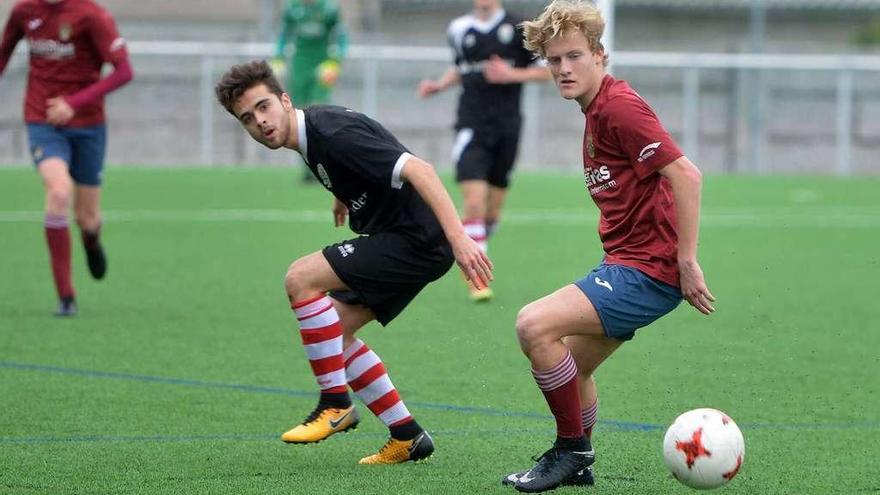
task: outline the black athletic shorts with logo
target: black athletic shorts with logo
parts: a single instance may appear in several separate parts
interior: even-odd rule
[[[513,169],[518,150],[519,138],[519,130],[493,130],[462,128],[458,133],[453,150],[453,160],[456,165],[456,181],[477,180],[485,181],[494,187],[507,188],[509,184],[509,176]]]
[[[330,292],[330,296],[344,303],[364,305],[372,310],[381,324],[386,325],[398,315],[427,284],[442,277],[453,264],[454,258],[451,247],[445,239],[428,242],[397,232],[383,232],[367,236],[362,236],[325,247],[322,252],[336,274],[351,290]]]

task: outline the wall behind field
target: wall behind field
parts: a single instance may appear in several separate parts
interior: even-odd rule
[[[214,164],[281,165],[297,162],[289,152],[268,152],[251,142],[220,107],[215,109],[212,125],[215,138],[210,160],[203,162],[200,153],[200,57],[135,56],[136,81],[108,98],[110,132],[109,163],[157,165],[210,165]],[[764,157],[766,171],[786,173],[830,173],[834,159],[834,74],[767,71],[764,104]],[[155,1],[104,0],[119,20],[121,33],[131,40],[195,40],[237,42],[272,41],[277,0],[221,0]],[[616,49],[628,51],[741,52],[748,50],[748,17],[745,9],[689,9],[627,7],[625,0],[618,1]],[[375,116],[415,152],[442,167],[449,167],[457,89],[428,100],[419,100],[414,93],[419,79],[439,76],[447,66],[444,62],[398,62],[382,62]],[[702,168],[711,171],[746,172],[754,170],[749,139],[749,80],[755,76],[747,71],[715,70],[702,73],[699,154],[694,154]],[[465,11],[469,2],[418,2],[351,0],[342,2],[353,43],[419,46],[444,46],[447,21]],[[534,85],[527,91],[524,139],[520,157],[520,167],[578,170],[583,126],[582,116],[574,104],[559,99],[552,84]],[[866,49],[852,45],[853,32],[874,15],[872,11],[831,10],[770,11],[765,46],[770,53],[864,53]],[[856,79],[853,123],[853,172],[878,174],[880,167],[872,158],[880,144],[880,74],[861,74]],[[26,57],[18,55],[0,81],[0,165],[28,162],[24,131],[20,119],[26,72]],[[682,139],[682,71],[671,69],[622,68],[617,69],[653,106],[674,137]],[[334,101],[356,109],[364,108],[365,63],[354,60],[347,62]],[[540,8],[541,2],[508,2],[510,10],[533,16]],[[229,65],[243,60],[230,57],[214,60],[214,80]],[[4,18],[12,2],[0,0],[0,17]]]

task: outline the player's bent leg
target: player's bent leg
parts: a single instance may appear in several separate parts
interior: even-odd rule
[[[343,290],[347,288],[334,272],[320,251],[299,259],[291,265],[285,278],[285,284],[292,308],[299,322],[301,338],[314,375],[321,392],[318,404],[303,422],[283,434],[281,439],[288,443],[318,443],[334,434],[355,429],[360,420],[348,394],[343,354],[343,328],[333,300],[324,293],[331,289]]]
[[[547,368],[560,361],[568,351],[562,341],[565,336],[578,335],[604,336],[601,321],[594,307],[581,290],[574,285],[568,285],[551,294],[527,305],[518,313],[516,324],[517,336],[523,351],[537,369]]]
[[[74,316],[77,311],[75,300],[75,291],[72,284],[71,253],[71,244],[68,221],[68,212],[71,201],[73,184],[68,172],[68,163],[59,157],[50,157],[39,162],[38,167],[45,189],[45,211],[44,230],[50,257],[51,268],[59,302],[55,315],[61,317]]]
[[[572,479],[592,475],[584,474],[594,461],[594,452],[583,432],[577,376],[577,367],[571,352],[562,342],[563,338],[570,335],[602,335],[602,327],[598,316],[586,296],[575,285],[570,285],[524,307],[519,313],[516,326],[518,338],[523,351],[531,361],[533,375],[547,402],[557,424],[557,437],[553,447],[540,456],[536,465],[531,470],[506,477],[511,480],[516,477],[514,484],[517,491],[535,493],[553,489]]]
[[[100,204],[101,196],[101,187],[88,185],[76,184],[75,189],[74,204],[75,218],[81,232],[81,237],[90,273],[94,279],[99,280],[105,277],[107,269],[107,260],[104,248],[100,240],[101,220]]]

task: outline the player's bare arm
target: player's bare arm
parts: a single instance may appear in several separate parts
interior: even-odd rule
[[[486,288],[492,280],[492,262],[476,243],[465,232],[452,201],[432,166],[420,159],[413,157],[406,162],[400,175],[401,179],[410,183],[433,211],[452,247],[458,265],[469,280]]]
[[[349,211],[346,205],[337,198],[334,197],[334,200],[332,209],[334,220],[335,227],[340,227],[345,225],[346,219]]]
[[[663,168],[658,172],[669,180],[673,191],[676,207],[678,226],[678,258],[681,292],[685,299],[698,310],[707,315],[715,311],[711,303],[716,300],[709,290],[705,282],[702,270],[697,260],[702,175],[698,168],[684,155]]]
[[[421,81],[418,88],[418,93],[419,97],[424,98],[443,91],[452,86],[459,84],[461,80],[460,73],[456,67],[450,67],[438,80],[426,79]]]
[[[541,66],[515,67],[497,55],[493,55],[489,60],[484,71],[484,76],[487,81],[493,84],[514,84],[535,81],[543,81],[552,79],[550,71],[547,67]]]

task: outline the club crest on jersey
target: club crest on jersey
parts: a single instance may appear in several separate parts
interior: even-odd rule
[[[66,42],[70,40],[72,33],[72,29],[71,25],[67,24],[61,24],[59,28],[59,32],[58,34],[59,38],[62,42]]]
[[[514,34],[514,30],[513,25],[505,23],[500,26],[497,31],[497,35],[500,42],[504,44],[509,44],[513,40]]]
[[[470,33],[465,36],[464,41],[464,45],[467,49],[474,46],[476,42],[476,38],[474,34]]]
[[[319,178],[324,185],[328,189],[332,189],[332,184],[330,180],[329,176],[326,170],[320,162],[316,167]]]
[[[593,138],[591,133],[586,133],[586,148],[588,156],[592,159],[595,159],[595,147],[593,142]]]

